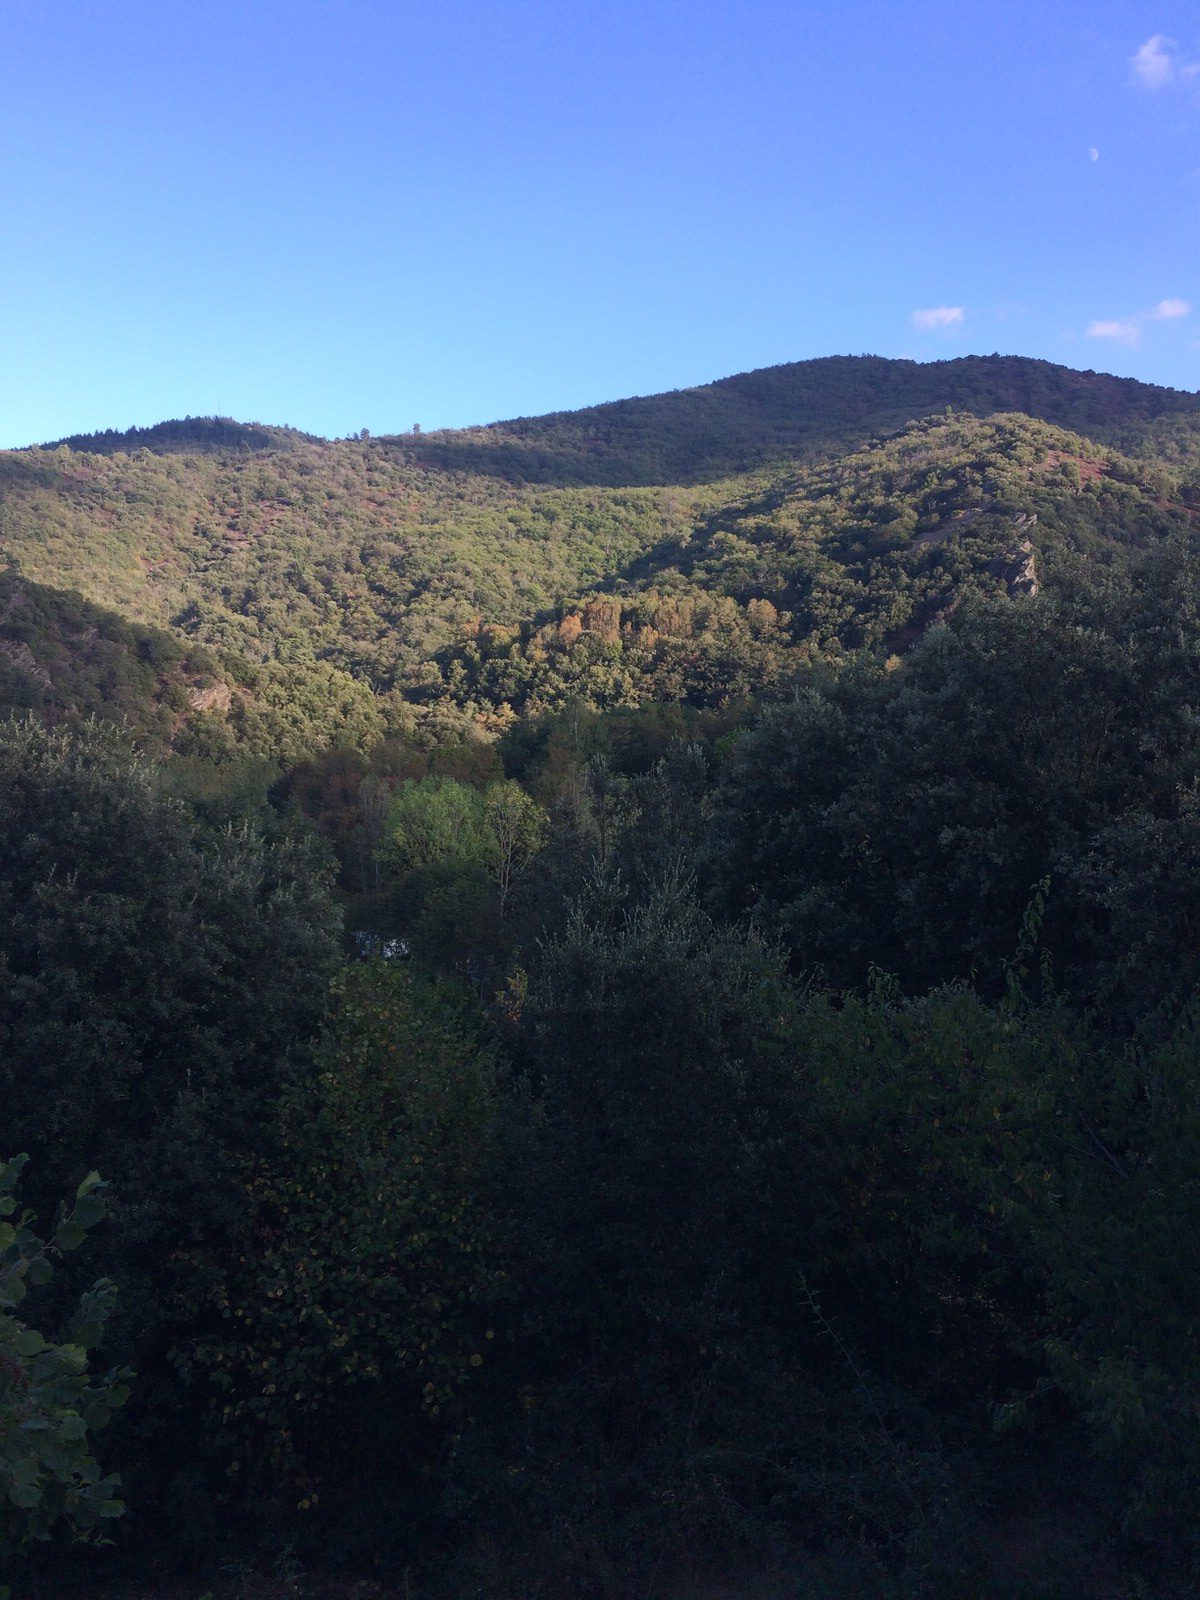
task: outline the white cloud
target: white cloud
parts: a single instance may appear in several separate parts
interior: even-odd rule
[[[1178,70],[1175,42],[1160,34],[1155,34],[1142,44],[1130,60],[1135,75],[1143,86],[1151,90],[1159,90],[1173,81]]]
[[[941,306],[933,308],[918,310],[911,313],[909,321],[915,329],[922,332],[928,332],[960,325],[965,319],[965,308],[958,306]]]
[[[1187,61],[1181,55],[1176,41],[1161,34],[1155,34],[1145,41],[1130,59],[1134,77],[1144,88],[1156,92],[1182,80],[1194,79],[1200,72],[1200,62]]]
[[[1123,319],[1102,319],[1091,322],[1086,330],[1089,337],[1109,339],[1130,346],[1140,345],[1144,325],[1150,322],[1171,321],[1186,317],[1190,314],[1192,308],[1189,302],[1179,297],[1170,297],[1162,300],[1151,309],[1142,311]]]
[[[1139,345],[1141,338],[1141,330],[1137,320],[1133,319],[1124,320],[1097,320],[1090,323],[1087,329],[1088,337],[1109,339],[1131,346]]]

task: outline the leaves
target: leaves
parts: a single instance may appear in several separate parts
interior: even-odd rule
[[[192,1337],[174,1352],[177,1363],[204,1375],[221,1444],[246,1467],[238,1475],[269,1502],[293,1485],[338,1492],[337,1477],[366,1469],[374,1427],[425,1429],[436,1416],[447,1426],[478,1363],[470,1359],[508,1292],[500,1249],[503,1192],[497,1186],[496,1068],[479,1020],[465,995],[380,962],[349,971],[325,1040],[319,1077],[288,1092],[279,1108],[279,1148],[255,1164],[253,1223],[236,1252],[195,1263],[195,1277],[208,1285]],[[413,1472],[418,1460],[404,1455],[391,1464],[400,1474]],[[346,1430],[345,1415],[357,1416],[362,1438]]]
[[[123,1371],[100,1377],[90,1371],[86,1347],[99,1343],[116,1295],[113,1284],[101,1279],[83,1297],[66,1339],[57,1343],[10,1313],[24,1301],[26,1282],[44,1284],[51,1275],[51,1254],[79,1246],[106,1212],[105,1188],[94,1172],[78,1186],[75,1204],[48,1243],[35,1235],[28,1212],[7,1240],[0,1237],[0,1555],[49,1536],[57,1526],[64,1525],[78,1538],[87,1538],[100,1520],[119,1516],[125,1507],[112,1493],[119,1483],[114,1475],[102,1478],[91,1450],[91,1436],[129,1396]],[[27,1161],[24,1156],[0,1163],[0,1193],[10,1197]]]

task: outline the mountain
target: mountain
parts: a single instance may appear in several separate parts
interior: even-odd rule
[[[413,457],[442,467],[533,482],[627,485],[699,482],[795,459],[808,459],[949,407],[983,417],[999,411],[1019,412],[1060,426],[1129,453],[1183,435],[1190,460],[1200,461],[1200,396],[1094,372],[1079,372],[1043,361],[995,355],[926,363],[870,357],[830,357],[761,369],[686,390],[613,402],[585,409],[391,441]]]
[[[1200,396],[1014,357],[975,357],[933,364],[841,357],[775,367],[679,392],[472,429],[375,439],[322,440],[290,430],[204,417],[0,454],[0,546],[24,593],[68,594],[203,653],[228,690],[170,729],[160,713],[167,691],[157,680],[142,696],[146,724],[289,756],[338,740],[368,741],[424,723],[489,730],[576,699],[603,708],[668,698],[709,706],[783,689],[803,662],[860,647],[897,653],[971,591],[998,594],[1045,580],[1069,559],[1117,561],[1189,528],[1200,499]],[[82,709],[104,700],[98,668],[48,620],[79,601],[47,603],[38,644],[0,622],[0,637],[28,652],[10,703],[27,703],[39,669]]]
[[[80,1450],[133,1371],[130,1418],[103,1439],[93,1489],[124,1479],[135,1521],[124,1553],[100,1551],[106,1593],[187,1577],[207,1551],[334,1550],[380,1574],[411,1561],[423,1592],[533,1594],[682,1592],[738,1572],[748,1552],[822,1593],[1190,1597],[1200,1565],[1200,1446],[1193,1241],[1200,1223],[1200,568],[1197,398],[1025,361],[896,363],[815,362],[590,411],[438,435],[332,441],[210,417],[0,454],[0,706],[19,713],[0,744],[0,1103],[32,1215],[50,1216],[94,1163],[119,1203],[58,1305],[85,1294],[66,1336],[93,1345],[118,1284],[104,1365],[78,1377],[100,1412],[0,1380],[0,1482],[46,1462],[47,1503],[0,1513],[0,1550],[69,1501],[89,1456],[4,1451],[12,1417]],[[18,1314],[0,1317],[0,1368],[32,1376],[62,1355]],[[92,1560],[66,1584],[38,1552],[39,1594],[96,1592]],[[1036,1564],[993,1565],[1035,1525]],[[55,1259],[86,1231],[75,1208],[47,1248]],[[15,1229],[17,1276],[40,1250]],[[0,1160],[0,1210],[18,1172]]]
[[[318,442],[316,437],[290,428],[238,422],[232,418],[211,416],[168,421],[144,428],[135,427],[122,431],[112,429],[64,437],[41,447],[49,451],[64,446],[74,450],[107,455],[147,449],[156,453],[201,453],[237,450],[274,450],[294,448],[301,444]]]
[[[57,590],[28,581],[11,571],[0,573],[0,703],[14,711],[31,715],[51,725],[95,717],[125,721],[145,747],[155,750],[171,749],[185,725],[197,712],[228,711],[234,695],[230,684],[208,652],[163,630],[140,626],[89,602],[76,592]]]

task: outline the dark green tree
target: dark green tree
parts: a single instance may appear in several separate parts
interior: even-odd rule
[[[113,1218],[98,1247],[101,1270],[123,1286],[112,1324],[114,1347],[141,1374],[142,1407],[114,1430],[113,1454],[143,1513],[152,1517],[165,1483],[188,1468],[198,1439],[165,1356],[185,1313],[186,1275],[180,1252],[199,1241],[230,1237],[247,1205],[239,1174],[244,1155],[260,1147],[282,1087],[308,1070],[338,956],[338,916],[330,898],[324,856],[306,839],[249,825],[208,829],[159,791],[154,774],[111,728],[53,735],[26,724],[0,728],[0,1094],[7,1136],[31,1152],[32,1202],[45,1211],[65,1185],[78,1183],[94,1155],[114,1184]]]
[[[65,1210],[49,1239],[37,1236],[33,1212],[18,1209],[14,1192],[28,1158],[23,1155],[0,1163],[0,1558],[10,1557],[64,1526],[78,1540],[93,1537],[124,1511],[117,1474],[103,1474],[93,1454],[93,1437],[128,1398],[127,1370],[94,1371],[90,1354],[101,1341],[115,1297],[115,1287],[107,1278],[96,1281],[81,1297],[60,1338],[49,1337],[29,1323],[28,1294],[50,1282],[55,1258],[78,1248],[105,1212],[104,1186],[95,1172],[80,1182],[71,1207]]]
[[[752,914],[785,940],[798,966],[821,968],[836,985],[863,983],[872,964],[894,972],[916,989],[973,973],[994,989],[1036,883],[1052,879],[1042,938],[1063,981],[1084,998],[1143,1008],[1178,987],[1186,937],[1163,966],[1165,926],[1183,935],[1200,908],[1191,874],[1170,879],[1147,858],[1170,835],[1176,849],[1189,850],[1190,787],[1200,775],[1200,638],[1192,577],[1176,564],[1153,562],[1132,580],[1079,584],[1073,594],[965,607],[889,671],[869,661],[815,674],[791,702],[771,709],[733,750],[716,800],[710,864],[719,904]]]

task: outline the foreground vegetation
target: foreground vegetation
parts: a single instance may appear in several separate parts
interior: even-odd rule
[[[828,371],[828,427],[794,409],[810,373],[759,382],[752,426],[739,388],[456,437],[331,446],[281,433],[164,435],[21,455],[33,487],[5,497],[10,529],[40,505],[55,536],[26,543],[4,590],[13,717],[0,736],[0,1159],[0,1225],[0,1578],[14,1593],[141,1594],[151,1581],[224,1593],[365,1581],[427,1596],[672,1595],[684,1572],[775,1574],[780,1594],[960,1597],[1187,1596],[1200,1578],[1200,1376],[1193,1241],[1199,1228],[1200,624],[1190,398],[1039,371],[954,364],[953,404],[983,379],[1008,385],[991,415],[902,416],[908,372]],[[290,576],[301,517],[257,555],[258,599],[202,572],[182,535],[160,576],[83,560],[75,531],[123,525],[140,557],[169,525],[138,510],[138,484],[187,498],[260,473],[322,475],[322,460],[396,490],[407,473],[441,475],[373,566],[355,627],[326,581]],[[453,604],[379,598],[410,525],[452,514],[467,549],[501,507],[518,542],[552,503],[615,521],[489,578],[496,611],[452,625],[479,597],[470,568],[430,536]],[[846,429],[888,415],[894,431],[845,445]],[[345,562],[340,502],[320,558]],[[92,509],[51,491],[73,472]],[[701,447],[713,405],[729,423]]]

